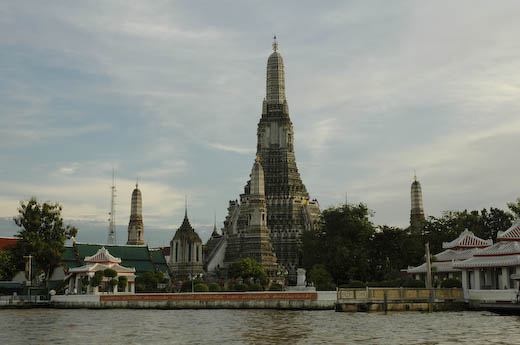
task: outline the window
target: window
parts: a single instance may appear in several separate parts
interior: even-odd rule
[[[191,262],[192,260],[192,247],[191,243],[188,243],[188,261]]]
[[[178,262],[178,242],[175,242],[175,262]]]
[[[201,247],[197,246],[196,257],[196,261],[199,262],[199,252],[200,248]]]

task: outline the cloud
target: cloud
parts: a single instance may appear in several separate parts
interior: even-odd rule
[[[250,149],[239,147],[217,143],[209,143],[208,146],[214,149],[231,152],[235,153],[244,154],[254,153],[255,151],[252,149]]]

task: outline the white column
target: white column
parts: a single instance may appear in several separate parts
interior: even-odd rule
[[[480,269],[478,268],[477,267],[474,271],[474,285],[476,290],[480,290],[481,289],[480,280]]]
[[[135,282],[132,282],[131,286],[130,284],[130,291],[131,293],[135,293]]]
[[[503,285],[499,288],[509,289],[510,288],[509,283],[509,271],[507,267],[502,267],[502,280],[501,285]]]
[[[467,299],[469,295],[468,290],[468,282],[467,280],[468,274],[467,270],[462,270],[462,277],[461,282],[462,280],[462,286],[465,300],[466,299]]]

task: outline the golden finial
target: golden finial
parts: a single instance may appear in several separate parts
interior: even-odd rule
[[[414,180],[416,183],[417,180],[416,171],[414,168]]]
[[[278,46],[277,38],[276,35],[274,35],[273,40],[273,51],[276,52],[277,52]]]

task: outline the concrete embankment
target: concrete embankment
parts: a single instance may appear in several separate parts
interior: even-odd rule
[[[299,310],[318,310],[333,309],[336,302],[336,291],[330,292],[248,292],[194,293],[158,294],[131,294],[99,295],[81,295],[53,296],[51,300],[51,306],[57,308],[95,308],[100,309],[111,308],[150,309],[276,309]]]
[[[349,312],[356,312],[360,311],[365,312],[376,311],[380,312],[393,311],[438,311],[467,310],[468,306],[464,301],[463,293],[462,289],[429,289],[407,288],[364,288],[362,289],[339,289],[336,306],[336,311]]]

